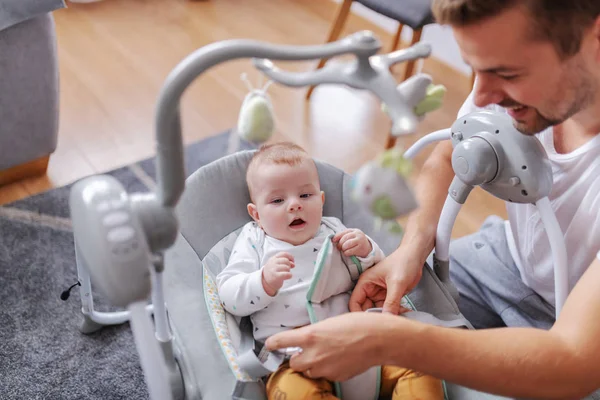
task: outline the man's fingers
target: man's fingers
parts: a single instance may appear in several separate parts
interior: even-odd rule
[[[365,290],[363,285],[361,288],[355,288],[352,292],[349,302],[349,308],[351,312],[356,312],[363,311],[363,305],[367,299],[367,294]]]
[[[400,311],[400,303],[405,290],[405,286],[402,281],[396,280],[388,280],[387,283],[387,294],[383,306],[383,312],[398,315]]]
[[[320,378],[321,377],[318,373],[314,367],[314,364],[309,363],[307,358],[304,354],[300,353],[300,354],[296,353],[290,358],[289,363],[290,368],[296,371],[304,373],[305,376],[312,379]],[[310,367],[310,374],[305,373]]]
[[[400,307],[399,314],[402,314],[406,312],[412,311],[411,309],[401,306]]]
[[[374,304],[372,300],[368,299],[366,299],[364,303],[362,305],[362,311],[366,311],[371,308],[374,308]]]
[[[303,328],[299,328],[278,333],[271,336],[266,340],[265,344],[266,348],[270,351],[274,351],[280,349],[288,347],[301,347],[304,343],[304,334],[305,330]]]

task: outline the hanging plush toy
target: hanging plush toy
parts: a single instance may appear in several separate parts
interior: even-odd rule
[[[433,85],[431,75],[421,73],[412,76],[397,86],[397,89],[404,98],[409,106],[413,107],[413,111],[419,120],[423,120],[426,114],[441,107],[443,102],[443,98],[447,90],[443,85]],[[383,111],[387,112],[386,104],[382,104]]]
[[[352,198],[374,215],[377,229],[385,228],[392,233],[402,233],[402,229],[395,219],[408,213],[418,206],[414,195],[407,182],[408,177],[412,169],[412,163],[403,157],[401,149],[393,148],[385,152],[376,159],[361,167],[351,181]]]
[[[272,81],[268,80],[263,88],[253,88],[244,72],[240,77],[246,84],[250,92],[245,97],[240,110],[236,131],[236,134],[231,135],[229,153],[233,153],[239,149],[239,144],[240,138],[253,144],[258,145],[263,143],[270,139],[274,131],[275,123],[272,103],[270,98],[266,92]]]
[[[398,218],[411,212],[417,207],[416,199],[407,182],[412,166],[411,160],[405,158],[403,149],[395,147],[386,151],[374,160],[368,163],[359,169],[352,180],[351,187],[353,199],[370,212],[375,218],[378,229],[385,228],[390,232],[399,234],[403,231],[396,218]],[[414,113],[422,120],[426,113],[436,110],[442,105],[442,100],[447,88],[441,85],[433,85],[431,77],[425,74],[418,74],[401,83],[397,88],[409,105],[413,107]],[[386,106],[382,105],[383,110],[386,111]]]

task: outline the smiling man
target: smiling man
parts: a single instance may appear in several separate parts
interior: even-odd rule
[[[520,398],[583,398],[600,388],[600,265],[600,89],[600,0],[433,0],[433,9],[437,22],[451,26],[463,57],[477,73],[476,85],[459,112],[459,116],[484,108],[509,113],[519,131],[526,135],[536,135],[547,152],[555,174],[550,200],[564,235],[567,250],[570,292],[558,320],[554,320],[554,291],[550,245],[535,205],[508,203],[508,221],[491,216],[476,233],[451,243],[451,278],[460,291],[460,309],[477,329],[473,331],[435,327],[398,317],[401,297],[417,285],[425,260],[434,248],[437,223],[454,173],[451,166],[452,143],[439,143],[422,170],[416,190],[421,207],[410,216],[402,243],[396,251],[360,277],[349,304],[354,312],[382,305],[388,315],[356,312],[271,337],[266,344],[271,349],[299,345],[304,351],[291,359],[291,367],[302,372],[310,369],[312,376],[339,380],[358,374],[373,365],[395,364],[484,391]]]

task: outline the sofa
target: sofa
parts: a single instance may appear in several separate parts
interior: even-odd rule
[[[45,173],[50,155],[56,150],[58,135],[59,107],[59,79],[53,11],[66,6],[63,0],[0,0],[0,186],[29,176]]]

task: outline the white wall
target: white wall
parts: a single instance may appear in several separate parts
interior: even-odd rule
[[[456,43],[449,27],[436,24],[432,24],[425,27],[421,37],[421,41],[425,41],[431,44],[432,48],[432,56],[440,60],[455,69],[469,76],[471,75],[471,69],[463,61]],[[395,21],[373,11],[365,7],[361,4],[355,2],[352,6],[352,12],[376,24],[392,34],[397,31],[398,23]],[[402,34],[402,40],[406,42],[410,42],[412,35],[412,30],[408,27],[404,27]],[[331,0],[339,4],[341,0]]]

